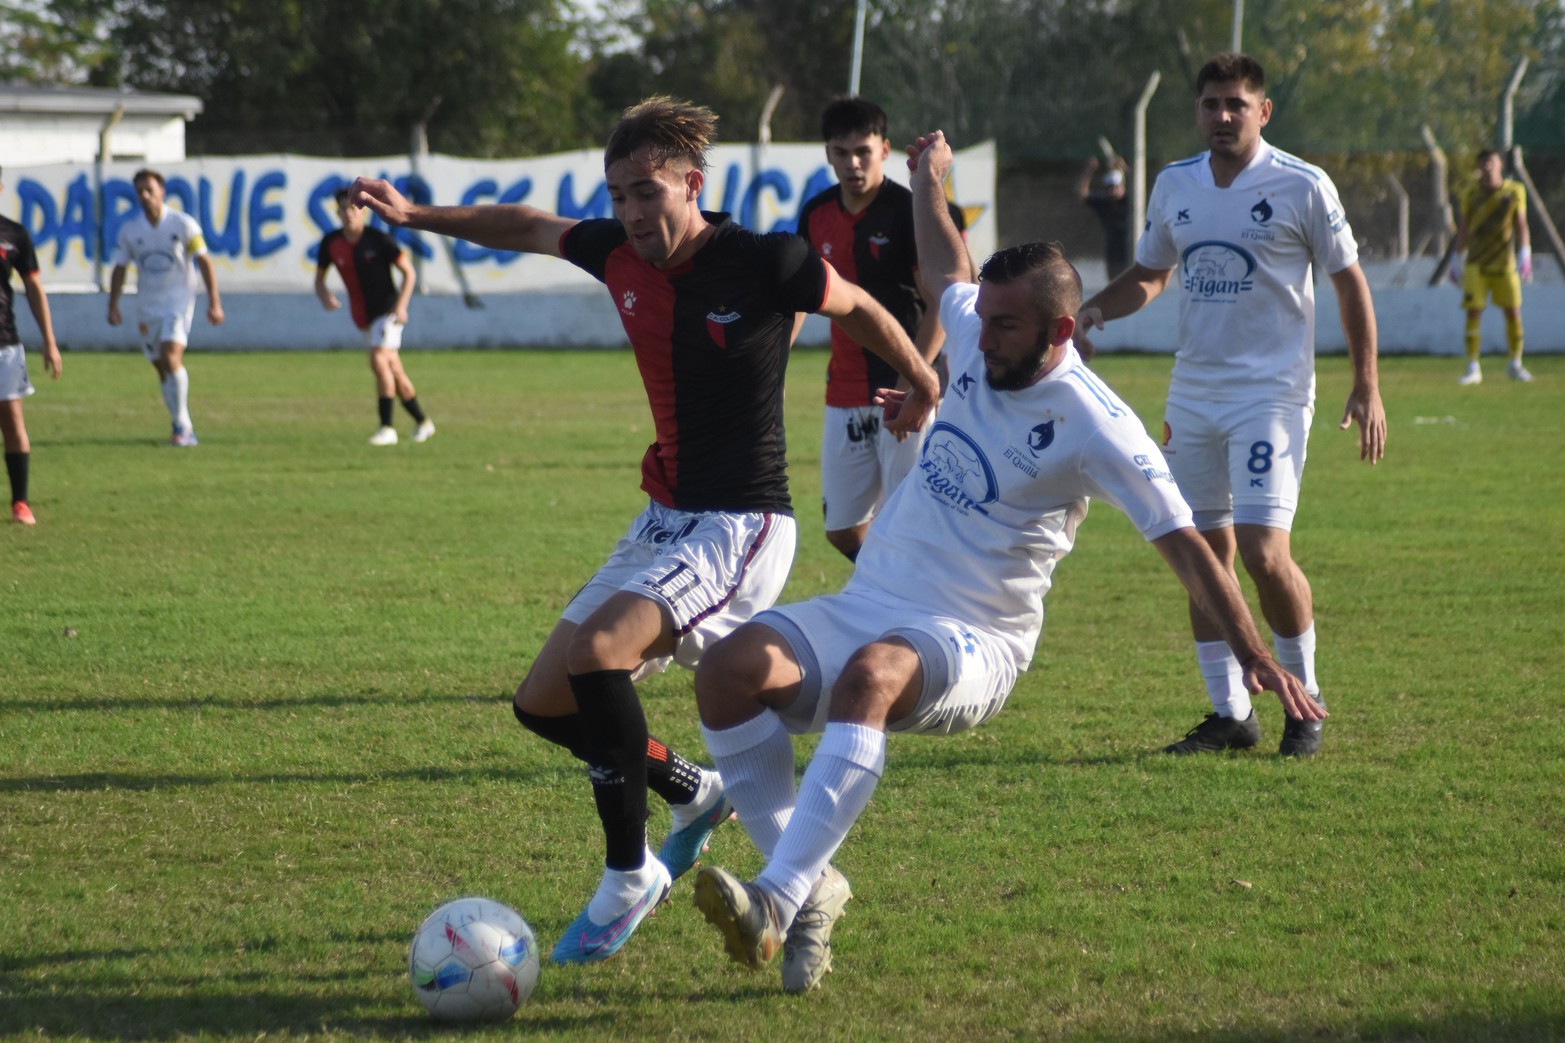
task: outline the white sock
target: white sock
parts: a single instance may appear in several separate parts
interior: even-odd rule
[[[789,736],[776,712],[766,708],[760,715],[734,727],[719,730],[701,729],[704,742],[716,764],[728,797],[752,841],[764,857],[770,857],[793,811],[796,797],[793,747]]]
[[[588,915],[595,924],[607,924],[616,919],[642,897],[658,878],[657,861],[650,849],[644,851],[644,860],[642,866],[633,870],[617,870],[606,868],[603,878],[587,909]]]
[[[1214,711],[1222,716],[1243,720],[1247,719],[1252,711],[1250,696],[1243,683],[1243,672],[1240,664],[1225,641],[1205,642],[1197,641],[1195,645],[1198,663]]]
[[[178,390],[173,373],[160,378],[160,393],[172,421],[177,423],[179,414]]]
[[[685,828],[710,809],[714,796],[714,792],[722,786],[722,779],[719,772],[701,769],[701,779],[696,792],[688,804],[669,804],[673,832]]]
[[[193,429],[187,406],[189,381],[188,370],[182,366],[179,370],[171,374],[170,382],[174,387],[174,402],[171,408],[171,415],[180,428],[188,433]]]
[[[1315,670],[1316,639],[1313,623],[1298,636],[1290,638],[1273,633],[1274,645],[1279,664],[1297,677],[1311,696],[1319,696],[1320,690]]]
[[[875,728],[843,722],[829,723],[801,781],[797,807],[765,869],[756,881],[773,895],[782,927],[786,930],[816,881],[871,798],[883,772],[886,744],[886,733]]]

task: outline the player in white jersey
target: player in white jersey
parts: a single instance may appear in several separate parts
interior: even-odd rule
[[[743,882],[717,866],[700,870],[695,903],[722,933],[731,958],[756,968],[783,948],[783,984],[790,993],[808,990],[830,967],[829,931],[850,895],[847,881],[828,863],[870,798],[883,770],[887,731],[945,734],[977,726],[997,713],[1034,652],[1053,569],[1073,546],[1090,497],[1105,500],[1128,515],[1232,643],[1252,691],[1275,690],[1290,715],[1322,716],[1297,679],[1272,660],[1233,578],[1197,533],[1160,452],[1137,417],[1083,362],[1072,343],[1081,279],[1055,244],[1031,243],[994,254],[971,285],[962,241],[947,213],[942,183],[951,166],[951,149],[938,130],[909,148],[918,249],[925,292],[940,301],[952,379],[918,461],[869,530],[852,578],[841,593],[763,612],[708,651],[695,676],[705,739],[741,821],[768,862],[754,883]],[[796,795],[790,732],[823,733]]]
[[[1231,572],[1236,551],[1256,585],[1264,615],[1272,628],[1278,659],[1322,702],[1314,664],[1315,637],[1310,584],[1291,556],[1290,532],[1297,505],[1315,396],[1313,263],[1326,269],[1335,289],[1355,379],[1338,429],[1358,424],[1360,458],[1374,464],[1383,456],[1387,422],[1378,389],[1376,328],[1371,297],[1335,188],[1323,170],[1269,146],[1259,135],[1273,113],[1261,66],[1247,55],[1228,53],[1208,61],[1197,76],[1197,121],[1211,148],[1197,157],[1166,167],[1155,184],[1135,264],[1086,303],[1078,317],[1083,332],[1138,310],[1162,292],[1176,272],[1181,286],[1180,335],[1165,415],[1163,451],[1199,529]],[[1198,662],[1214,711],[1166,752],[1177,754],[1248,748],[1261,738],[1239,662],[1209,617],[1192,601],[1190,612]],[[1279,749],[1285,755],[1313,755],[1321,744],[1320,720],[1288,718]]]
[[[192,262],[200,273],[208,295],[207,318],[212,325],[221,325],[223,318],[215,270],[208,255],[199,223],[194,218],[165,206],[165,179],[159,172],[143,168],[134,175],[133,183],[143,212],[124,224],[117,239],[108,306],[108,322],[112,327],[122,324],[120,302],[128,265],[137,265],[137,322],[145,356],[158,373],[162,396],[172,420],[171,446],[195,446],[197,441],[188,409],[188,373],[182,361],[193,320],[195,290],[191,270]]]

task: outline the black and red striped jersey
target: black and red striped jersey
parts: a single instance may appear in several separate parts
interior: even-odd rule
[[[636,255],[619,220],[586,220],[571,227],[560,239],[560,254],[604,283],[612,296],[635,355],[651,407],[656,438],[642,461],[642,488],[657,502],[681,510],[790,512],[783,419],[784,378],[795,313],[819,311],[828,290],[828,269],[804,239],[791,234],[758,234],[733,223],[727,214],[703,213],[715,230],[692,258],[672,270],[663,271]]]
[[[333,265],[342,277],[349,299],[352,318],[358,328],[367,329],[376,318],[394,312],[399,293],[391,273],[402,250],[393,237],[374,227],[365,227],[357,241],[350,241],[340,228],[326,234],[321,241],[318,252],[318,271]]]
[[[902,184],[886,179],[869,205],[856,215],[843,208],[840,187],[834,186],[810,198],[801,209],[797,229],[837,272],[866,291],[898,321],[911,339],[926,309],[917,287],[917,262],[911,192]],[[877,388],[896,386],[898,375],[891,366],[833,325],[825,402],[828,406],[853,407],[870,405]],[[953,204],[949,209],[958,230],[966,230],[962,210]]]
[[[0,348],[20,343],[20,338],[15,319],[12,273],[24,276],[39,270],[35,249],[31,238],[24,225],[0,216]]]

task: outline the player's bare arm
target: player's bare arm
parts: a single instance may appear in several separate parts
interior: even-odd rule
[[[327,280],[327,268],[318,266],[314,286],[316,295],[326,312],[334,311],[340,309],[340,302],[329,288]]]
[[[1084,357],[1091,358],[1093,347],[1088,335],[1092,330],[1105,328],[1105,323],[1135,313],[1155,299],[1166,287],[1175,269],[1157,269],[1149,268],[1137,262],[1118,275],[1096,294],[1085,302],[1076,317],[1076,342]]]
[[[1248,606],[1232,574],[1220,564],[1207,542],[1192,528],[1181,528],[1152,541],[1186,589],[1201,612],[1215,624],[1244,670],[1244,682],[1252,694],[1265,690],[1275,692],[1288,716],[1300,720],[1320,720],[1327,716],[1325,709],[1310,698],[1302,683],[1273,659],[1255,624]]]
[[[1339,428],[1345,430],[1352,424],[1358,425],[1360,458],[1374,464],[1384,456],[1387,433],[1387,419],[1379,391],[1377,329],[1370,291],[1361,267],[1356,263],[1331,276],[1338,300],[1340,317],[1353,369],[1353,383]]]
[[[409,201],[387,181],[360,177],[350,187],[350,200],[354,205],[365,206],[393,226],[411,228],[462,239],[488,248],[560,257],[559,239],[578,222],[522,204],[498,204],[483,206],[425,206]]]
[[[215,326],[221,325],[224,320],[224,313],[220,299],[215,268],[209,256],[202,254],[196,257],[195,261],[200,272],[208,295],[207,317],[210,324]]]
[[[409,313],[408,309],[417,281],[416,271],[407,252],[402,252],[396,259],[395,266],[402,275],[401,286],[394,310],[394,319],[401,325],[407,326]]]
[[[119,302],[123,291],[126,278],[126,265],[115,265],[111,272],[109,298],[107,304],[107,321],[112,326],[120,326],[122,318]]]
[[[896,319],[862,289],[830,269],[827,296],[818,312],[831,319],[852,339],[890,364],[908,384],[909,394],[897,399],[885,419],[886,429],[895,435],[918,431],[939,401],[939,379],[931,367],[920,355]]]
[[[62,369],[62,358],[55,340],[50,309],[40,272],[34,271],[23,274],[23,285],[30,309],[43,339],[43,355],[46,368],[53,379],[58,379]]]
[[[942,132],[937,130],[918,138],[907,149],[913,199],[915,241],[919,262],[920,289],[927,300],[938,302],[950,285],[974,281],[968,254],[959,231],[951,220],[944,191],[944,182],[952,167],[953,157],[952,151]]]

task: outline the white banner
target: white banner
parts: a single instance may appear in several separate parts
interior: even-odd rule
[[[354,160],[278,155],[194,159],[162,166],[170,204],[199,219],[224,292],[301,292],[313,280],[319,239],[336,225],[332,194],[361,174],[387,178],[412,199],[439,204],[526,203],[570,218],[612,217],[612,209],[603,177],[601,151],[592,150],[513,160],[477,160],[439,155]],[[0,212],[15,216],[33,237],[49,291],[106,287],[118,230],[139,208],[131,182],[137,165],[123,163],[6,167]],[[762,231],[793,230],[803,201],[835,183],[820,144],[775,144],[767,146],[719,145],[711,154],[703,208],[730,212],[742,224]],[[402,230],[396,234],[419,266],[424,289],[438,293],[500,294],[593,283],[588,275],[558,260],[485,249],[465,242]],[[995,149],[989,142],[958,152],[949,192],[967,214],[969,246],[980,261],[995,248]],[[906,182],[906,165],[895,153],[885,166],[889,177]]]

